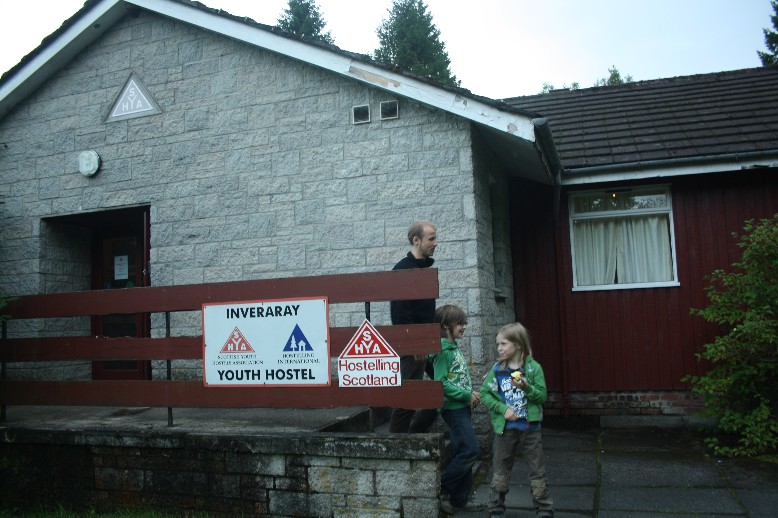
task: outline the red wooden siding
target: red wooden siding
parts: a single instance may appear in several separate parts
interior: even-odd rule
[[[745,220],[772,217],[778,210],[778,170],[756,171],[668,179],[657,183],[671,184],[678,275],[681,287],[572,292],[572,270],[566,192],[562,193],[558,227],[554,226],[548,208],[554,202],[551,188],[520,181],[512,183],[512,226],[517,318],[531,331],[536,358],[543,364],[550,390],[577,392],[668,390],[687,390],[689,385],[680,381],[684,375],[704,372],[704,366],[697,362],[695,354],[717,334],[716,327],[689,313],[691,308],[701,308],[707,304],[704,292],[707,275],[717,268],[725,268],[741,257],[732,233],[741,231]]]

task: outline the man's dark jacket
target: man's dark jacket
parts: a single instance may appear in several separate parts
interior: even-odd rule
[[[390,302],[391,320],[393,325],[408,324],[433,323],[435,314],[436,304],[435,299],[421,299],[419,300],[408,300],[394,301]],[[407,255],[394,266],[393,270],[399,270],[419,268],[428,268],[433,265],[434,259],[430,257],[422,259],[416,259],[409,251]]]

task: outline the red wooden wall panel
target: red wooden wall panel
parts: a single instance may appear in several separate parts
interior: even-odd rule
[[[562,194],[557,227],[547,211],[554,201],[551,188],[517,180],[511,184],[513,246],[517,317],[532,333],[536,357],[543,364],[550,391],[598,391],[685,390],[690,386],[680,380],[684,375],[704,372],[706,365],[698,363],[694,355],[717,334],[717,327],[690,313],[690,308],[701,308],[707,304],[704,289],[708,283],[705,277],[718,268],[726,268],[741,256],[732,233],[741,231],[746,219],[767,218],[778,212],[778,169],[669,178],[656,183],[671,184],[677,268],[680,287],[572,292],[572,270],[566,192]]]

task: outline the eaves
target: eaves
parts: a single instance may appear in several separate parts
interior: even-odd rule
[[[769,150],[738,153],[680,158],[676,159],[645,161],[578,168],[564,171],[561,181],[563,186],[585,185],[608,182],[614,182],[706,174],[778,168],[778,150]]]

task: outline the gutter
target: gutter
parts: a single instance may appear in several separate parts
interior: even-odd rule
[[[584,167],[566,170],[565,185],[570,185],[629,179],[637,179],[695,174],[702,174],[760,168],[778,167],[778,149],[769,150],[678,158],[662,160],[651,160],[596,166]],[[616,173],[624,173],[624,178],[612,175]],[[657,169],[666,170],[658,173]],[[627,179],[626,174],[632,172]]]
[[[556,226],[558,223],[558,219],[562,179],[563,167],[553,140],[552,132],[548,124],[548,119],[544,117],[532,119],[532,123],[535,129],[536,141],[549,169],[554,191],[553,213],[552,216]]]

